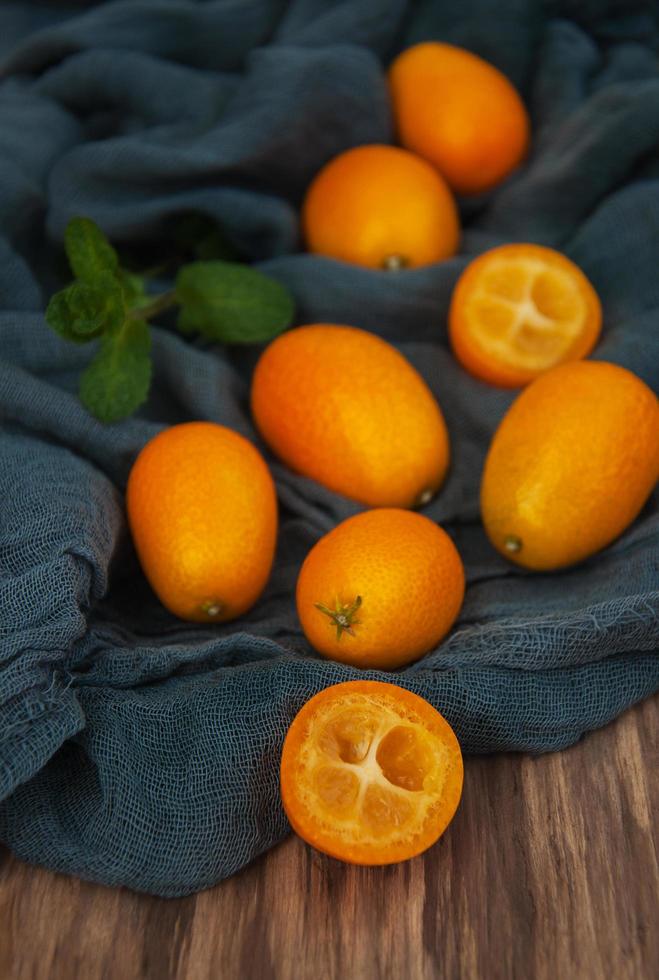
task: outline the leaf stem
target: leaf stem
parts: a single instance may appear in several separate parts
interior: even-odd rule
[[[176,290],[172,289],[155,297],[148,303],[142,306],[138,306],[131,310],[129,315],[134,319],[147,320],[157,315],[167,309],[175,305],[179,302]]]

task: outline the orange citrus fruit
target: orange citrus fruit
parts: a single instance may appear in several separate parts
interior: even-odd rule
[[[440,408],[420,375],[395,348],[372,333],[349,326],[318,324],[296,328],[277,337],[261,355],[253,376],[251,401],[254,420],[267,444],[292,469],[323,484],[330,489],[368,505],[412,507],[429,501],[443,481],[449,462],[448,436]]]
[[[293,720],[284,742],[280,771],[282,802],[289,821],[296,833],[316,849],[346,862],[365,865],[383,865],[405,860],[423,852],[439,839],[454,816],[462,793],[463,765],[459,743],[449,724],[425,699],[396,685],[374,681],[352,681],[330,686],[309,700]]]
[[[296,593],[297,610],[306,637],[315,649],[329,658],[363,668],[394,669],[409,663],[435,647],[451,628],[461,608],[465,585],[463,564],[454,544],[444,531],[425,516],[406,510],[383,508],[360,513],[344,521],[318,541],[308,554],[300,571]]]
[[[188,621],[223,622],[241,615],[253,605],[266,584],[273,560],[277,527],[277,508],[274,484],[265,462],[254,446],[235,431],[209,422],[193,422],[176,425],[159,433],[143,447],[130,471],[127,489],[127,511],[132,536],[143,570],[157,596],[172,613]]]
[[[380,269],[397,269],[431,264],[456,253],[460,233],[457,209],[452,195],[444,181],[427,162],[400,148],[377,144],[357,147],[340,154],[324,166],[311,183],[303,205],[303,227],[308,249],[312,252],[348,262]]]
[[[519,395],[497,428],[486,459],[481,488],[481,511],[486,532],[496,549],[515,562],[530,569],[551,570],[575,564],[608,545],[635,519],[652,490],[659,474],[659,404],[653,392],[634,374],[618,365],[597,361],[577,361],[555,367],[535,380]]]
[[[524,104],[510,81],[494,66],[467,50],[444,43],[426,42],[408,48],[395,59],[390,68],[389,81],[397,130],[401,144],[432,163],[455,191],[461,194],[476,194],[490,189],[504,179],[525,157],[529,141],[530,124]]]
[[[593,348],[600,334],[602,319],[601,304],[594,288],[581,270],[564,255],[550,248],[532,244],[518,243],[500,246],[484,253],[470,263],[459,278],[453,293],[449,313],[449,337],[455,356],[470,373],[482,380],[505,387],[521,386],[557,364],[585,357]]]

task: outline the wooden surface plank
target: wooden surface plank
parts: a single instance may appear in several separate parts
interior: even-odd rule
[[[539,757],[512,755],[467,759],[463,800],[456,818],[436,848],[409,862],[383,869],[352,868],[313,852],[293,836],[233,878],[206,892],[181,900],[163,900],[86,883],[25,865],[4,852],[0,873],[0,975],[7,980],[54,980],[222,978],[296,980],[334,978],[459,978],[564,980],[649,980],[659,976],[659,880],[655,835],[659,762],[656,739],[659,698],[647,701],[565,752]]]

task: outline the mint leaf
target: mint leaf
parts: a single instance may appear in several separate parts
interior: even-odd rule
[[[120,267],[117,271],[117,275],[122,288],[126,305],[130,310],[150,303],[151,299],[146,293],[144,278],[130,272]]]
[[[100,273],[116,274],[119,266],[117,254],[103,233],[91,219],[80,217],[70,219],[65,231],[64,240],[65,248],[70,265],[75,276],[79,279],[89,281],[95,280]]]
[[[103,336],[99,352],[82,374],[80,382],[80,398],[90,413],[103,422],[114,422],[129,416],[144,402],[148,394],[151,376],[150,341],[149,329],[145,321],[128,318],[119,332]]]
[[[209,339],[224,343],[250,343],[269,340],[291,324],[294,312],[293,300],[288,290],[276,281],[249,267],[220,261],[190,263],[181,269],[176,279],[176,291],[181,307],[177,324],[183,332],[197,331]]]
[[[108,273],[100,273],[94,283],[84,282],[76,282],[57,293],[50,299],[45,316],[50,327],[66,339],[78,343],[83,343],[93,339],[106,331],[117,331],[121,326],[125,317],[125,304],[121,288],[115,279]]]

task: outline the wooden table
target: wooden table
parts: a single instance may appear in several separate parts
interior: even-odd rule
[[[359,978],[475,978],[511,980],[619,980],[659,978],[659,877],[653,827],[659,767],[656,738],[659,698],[645,702],[567,751],[540,757],[513,755],[467,759],[464,796],[456,818],[438,845],[418,859],[383,869],[351,868],[317,854],[292,837],[231,879],[204,893],[180,900],[165,900],[97,886],[27,866],[4,852],[0,872],[0,976],[5,980],[57,980],[215,978],[219,980]]]

